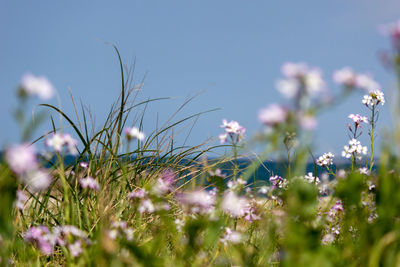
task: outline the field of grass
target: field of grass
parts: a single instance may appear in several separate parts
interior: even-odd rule
[[[260,110],[259,119],[266,130],[252,137],[246,135],[246,130],[239,122],[222,120],[218,146],[206,142],[197,146],[176,145],[175,135],[186,122],[201,114],[188,115],[185,119],[176,120],[174,116],[152,132],[143,132],[144,113],[149,103],[160,99],[138,101],[139,85],[131,84],[131,73],[125,67],[115,46],[121,70],[121,85],[119,98],[111,106],[108,116],[99,128],[92,127],[92,114],[72,100],[77,114],[66,114],[56,106],[41,103],[39,112],[30,117],[30,99],[37,97],[45,101],[53,96],[54,88],[46,78],[27,74],[22,78],[17,93],[19,104],[14,114],[21,130],[21,143],[6,145],[0,164],[0,265],[5,266],[400,266],[400,159],[399,123],[395,122],[392,133],[377,141],[376,127],[380,111],[387,107],[383,90],[371,77],[346,67],[333,73],[333,80],[343,88],[337,96],[330,95],[320,70],[302,63],[285,63],[282,68],[283,78],[277,82],[277,88],[289,101],[284,104],[272,104]],[[316,115],[327,110],[351,94],[360,94],[359,104],[354,106],[354,113],[342,119],[348,123],[348,142],[339,156],[328,151],[321,156],[313,153],[312,133],[316,126]],[[387,62],[400,81],[400,23],[386,27],[394,48],[387,54]],[[223,146],[231,152],[224,157],[208,159],[207,153]],[[43,120],[49,120],[52,126],[45,135],[36,136],[35,129]],[[245,157],[246,145],[265,148],[262,153],[250,158]],[[263,164],[269,159],[286,167],[278,174]],[[369,144],[360,144],[360,135],[368,136]],[[261,167],[265,177],[254,177]],[[57,124],[59,116],[63,122],[64,128]],[[176,110],[190,104],[190,99]],[[376,155],[377,146],[381,147],[380,154]],[[243,160],[250,163],[240,167]],[[133,112],[135,124],[131,125]]]

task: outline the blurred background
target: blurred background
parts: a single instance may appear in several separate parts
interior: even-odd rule
[[[146,111],[144,130],[149,133],[176,111],[178,106],[190,97],[202,92],[178,114],[177,119],[214,108],[221,110],[205,114],[192,121],[184,133],[177,137],[180,142],[184,142],[189,131],[188,145],[195,145],[209,138],[215,138],[212,144],[217,144],[222,119],[236,120],[246,127],[248,138],[263,128],[257,118],[258,110],[271,103],[286,101],[276,90],[275,82],[282,77],[279,69],[285,61],[302,62],[321,68],[330,90],[334,93],[339,91],[339,87],[332,82],[332,72],[348,65],[358,72],[370,72],[381,85],[388,101],[395,84],[394,76],[382,67],[379,57],[380,52],[389,49],[389,40],[379,32],[379,26],[397,20],[400,14],[400,1],[396,0],[278,1],[153,1],[49,1],[10,1],[0,0],[0,146],[18,141],[18,128],[11,115],[16,103],[15,93],[22,75],[27,72],[47,76],[57,89],[61,103],[55,98],[49,102],[61,106],[64,111],[74,117],[73,108],[69,94],[69,88],[77,101],[81,101],[90,108],[96,119],[96,126],[100,127],[112,104],[120,92],[120,75],[117,57],[110,44],[116,44],[127,67],[135,64],[134,81],[140,84],[145,77],[140,99],[167,97],[172,99],[150,104]],[[316,153],[332,151],[338,155],[348,141],[346,124],[348,113],[368,114],[366,108],[361,105],[362,93],[358,93],[331,110],[318,116],[318,127],[315,133]],[[380,132],[391,125],[390,106],[385,104],[380,117]],[[37,137],[52,126],[49,121],[38,131]],[[128,124],[134,124],[134,115]],[[41,101],[36,99],[33,106]]]

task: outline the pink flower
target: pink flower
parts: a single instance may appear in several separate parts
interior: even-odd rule
[[[27,73],[22,77],[21,82],[21,86],[24,91],[29,95],[35,95],[39,96],[42,100],[47,100],[53,97],[54,93],[55,90],[53,86],[46,77],[42,76],[37,77],[29,73]]]
[[[20,190],[17,190],[16,196],[17,196],[16,204],[15,204],[17,208],[18,209],[22,211],[24,208],[25,204],[28,199],[28,196],[25,194],[26,193]]]
[[[282,65],[281,71],[286,77],[291,78],[297,78],[302,76],[306,74],[308,70],[308,68],[307,64],[301,62],[299,63],[287,62]]]
[[[89,188],[93,190],[98,191],[100,190],[100,186],[98,182],[92,177],[90,176],[85,177],[87,178],[81,178],[79,181],[81,185],[82,188]]]
[[[15,173],[20,175],[26,172],[37,168],[38,166],[36,155],[36,151],[34,147],[25,143],[26,144],[14,145],[8,148],[5,153],[5,158],[7,162],[10,167]]]
[[[26,242],[30,242],[33,243],[38,246],[39,250],[46,255],[49,255],[53,253],[54,249],[55,241],[51,234],[49,230],[46,226],[34,226],[30,228],[23,235]]]
[[[140,199],[145,197],[147,193],[146,194],[146,190],[140,188],[138,189],[137,189],[129,193],[127,197],[128,197],[128,199],[138,198]]]
[[[368,123],[368,118],[366,116],[362,116],[359,114],[351,114],[347,117],[350,118],[352,120],[353,120],[354,123],[359,124],[362,122],[367,123]]]
[[[14,145],[6,149],[5,157],[7,162],[10,167],[15,173],[20,175],[26,172],[37,168],[38,164],[36,158],[36,152],[35,147],[25,143],[20,145]]]
[[[46,138],[45,143],[46,146],[50,147],[59,153],[62,152],[63,148],[66,147],[68,152],[73,155],[77,155],[78,152],[76,147],[78,143],[76,139],[75,139],[69,134],[53,133],[55,134],[53,134]]]
[[[354,87],[356,84],[356,79],[357,77],[354,71],[349,67],[345,67],[341,69],[334,72],[333,77],[334,82],[340,85],[346,85],[344,86]]]
[[[267,107],[261,110],[260,110],[258,118],[259,118],[259,121],[266,125],[271,126],[275,126],[286,121],[288,114],[287,110],[283,107],[277,104],[272,104]]]
[[[208,213],[209,212],[213,209],[215,202],[215,195],[209,192],[202,190],[194,190],[196,191],[189,192],[185,192],[178,195],[177,196],[178,201],[184,205],[190,207],[192,212]]]
[[[233,217],[241,217],[245,215],[245,211],[249,204],[249,203],[246,198],[237,196],[233,191],[228,191],[224,196],[221,205],[222,210]]]

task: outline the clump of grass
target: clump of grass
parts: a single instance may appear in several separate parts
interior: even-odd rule
[[[384,103],[384,95],[371,78],[346,68],[335,73],[334,80],[342,86],[342,92],[335,97],[326,98],[323,93],[326,84],[320,71],[301,63],[286,63],[283,68],[284,79],[278,83],[278,89],[291,100],[285,105],[273,104],[260,111],[259,118],[266,130],[245,142],[245,128],[235,121],[223,121],[220,146],[210,146],[205,143],[196,146],[176,145],[176,135],[205,111],[180,119],[175,117],[192,99],[185,101],[165,123],[152,132],[144,133],[144,114],[150,104],[165,98],[138,100],[139,86],[131,84],[133,72],[124,67],[118,49],[115,48],[121,70],[121,83],[120,94],[100,128],[93,125],[93,116],[82,104],[80,114],[73,98],[76,120],[54,105],[42,104],[41,108],[52,111],[68,125],[62,128],[50,117],[52,128],[47,134],[33,140],[34,127],[45,117],[29,121],[25,116],[28,98],[35,94],[41,97],[50,96],[53,89],[48,79],[31,75],[24,77],[19,92],[20,106],[15,113],[22,129],[21,143],[6,147],[0,170],[0,261],[2,265],[28,266],[32,265],[103,266],[281,266],[399,266],[400,198],[396,190],[400,187],[399,160],[390,143],[384,145],[377,165],[375,153],[376,127],[379,111]],[[315,115],[341,101],[359,88],[368,90],[362,102],[372,113],[369,117],[351,114],[349,128],[349,144],[344,147],[342,156],[349,161],[348,168],[341,169],[330,151],[318,157],[313,156],[312,131],[316,127]],[[205,155],[217,147],[231,148],[233,154],[210,160]],[[265,148],[264,152],[253,157],[244,156],[246,147],[261,143]],[[370,151],[357,140],[368,123],[369,127]],[[285,165],[284,170],[269,170],[264,161],[272,159]],[[258,168],[266,168],[268,174],[256,181],[255,174]],[[45,153],[38,154],[35,149],[41,141],[45,143]],[[309,160],[314,164],[312,171],[306,170]],[[241,159],[247,157],[249,162],[244,168]],[[396,47],[394,58],[398,57],[400,49]]]

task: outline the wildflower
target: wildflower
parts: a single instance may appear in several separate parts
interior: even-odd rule
[[[223,172],[219,169],[214,170],[216,171],[210,171],[208,172],[210,176],[215,176],[223,178],[226,178],[226,175],[222,173]]]
[[[182,232],[182,230],[185,224],[185,221],[180,219],[175,219],[174,222],[176,225],[177,230],[178,232]]]
[[[259,190],[257,191],[262,194],[267,194],[269,191],[269,187],[267,186],[261,186]]]
[[[380,104],[380,102],[383,106],[385,104],[385,100],[383,92],[379,90],[376,90],[371,92],[367,95],[364,95],[362,102],[364,104],[368,107],[371,105],[372,106],[376,106]]]
[[[237,244],[241,243],[243,239],[242,234],[236,231],[229,228],[225,228],[225,232],[223,237],[219,240],[225,245],[228,243]]]
[[[321,241],[322,241],[323,244],[326,245],[333,243],[336,237],[331,233],[327,233],[329,234],[324,235]]]
[[[138,211],[141,213],[147,212],[149,213],[153,213],[155,210],[155,208],[153,204],[150,199],[144,199],[146,200],[142,200],[139,206]]]
[[[315,129],[318,123],[315,117],[315,116],[308,114],[301,114],[299,117],[299,122],[301,127],[305,130],[311,131],[311,130]]]
[[[368,190],[371,191],[376,187],[374,183],[373,185],[373,182],[369,180],[367,183],[368,187]]]
[[[346,145],[345,144],[344,149],[342,152],[342,157],[349,158],[353,155],[353,152],[359,158],[361,158],[361,154],[367,155],[367,147],[361,145],[360,141],[357,140],[353,138],[353,139],[349,141],[349,145],[348,146]]]
[[[64,147],[66,147],[68,152],[73,155],[77,155],[78,152],[76,147],[78,143],[76,139],[75,139],[69,134],[53,133],[55,134],[53,134],[46,138],[45,145],[51,148],[58,153],[61,153]]]
[[[368,123],[368,118],[366,116],[362,116],[359,114],[351,114],[347,117],[349,118],[357,125],[359,125],[361,122]]]
[[[23,235],[25,241],[33,243],[38,247],[40,251],[46,255],[49,255],[53,253],[54,249],[55,242],[54,237],[53,239],[51,233],[49,230],[46,226],[33,226],[28,229]]]
[[[356,86],[367,91],[368,92],[372,92],[380,89],[380,87],[379,83],[374,80],[371,76],[363,74],[358,74],[356,77]]]
[[[68,245],[68,248],[70,252],[73,257],[78,257],[83,251],[82,246],[82,242],[79,240],[77,240],[73,243]]]
[[[284,75],[289,78],[297,78],[302,76],[305,75],[308,70],[308,66],[304,63],[299,63],[287,62],[283,64],[281,70]]]
[[[192,212],[197,213],[208,213],[213,210],[215,203],[215,199],[216,201],[215,195],[209,192],[202,190],[197,190],[190,192],[186,192],[178,195],[177,197],[180,203],[184,205],[189,207]]]
[[[334,82],[340,85],[343,85],[349,87],[354,87],[356,84],[356,75],[354,71],[349,67],[345,67],[341,69],[334,72],[333,77]]]
[[[131,228],[127,226],[127,222],[122,220],[118,221],[113,221],[111,224],[110,230],[107,232],[110,239],[114,240],[118,238],[118,237],[122,237],[127,239],[129,241],[133,240],[134,234],[134,230]]]
[[[153,188],[153,192],[159,196],[160,196],[167,193],[172,191],[174,182],[175,182],[176,177],[174,172],[170,169],[165,169],[160,175],[154,187]]]
[[[27,73],[22,77],[21,82],[21,87],[24,92],[29,95],[36,95],[43,100],[47,100],[53,97],[54,93],[55,90],[53,86],[46,77],[42,76],[37,77],[29,73]]]
[[[35,192],[43,190],[47,188],[50,184],[52,179],[49,173],[44,169],[37,169],[28,172],[21,176],[21,180],[27,185],[30,190]]]
[[[89,188],[93,190],[98,191],[100,190],[100,186],[98,182],[92,177],[91,176],[87,176],[87,177],[79,179],[79,181],[81,185],[82,188]]]
[[[272,104],[267,107],[263,109],[261,109],[258,116],[259,120],[259,121],[268,126],[277,126],[277,125],[286,121],[288,114],[287,110],[283,107],[279,105],[275,104]]]
[[[252,222],[256,220],[260,220],[261,218],[256,212],[256,210],[254,206],[250,204],[244,209],[244,219],[250,222]]]
[[[125,135],[128,140],[135,139],[139,139],[137,140],[143,141],[145,139],[145,135],[144,132],[140,131],[138,128],[134,127],[126,127],[124,130]]]
[[[248,203],[247,199],[238,196],[232,191],[228,191],[224,196],[221,205],[222,210],[227,213],[233,217],[241,217],[245,214],[245,210],[249,203]]]
[[[37,168],[38,166],[36,155],[36,151],[34,147],[27,144],[22,144],[18,145],[14,145],[6,149],[5,154],[5,158],[7,162],[10,167],[15,173],[20,175],[26,172]]]
[[[320,180],[318,177],[314,177],[313,173],[312,172],[308,172],[308,174],[304,176],[305,180],[309,183],[314,183],[316,185],[320,184],[321,181]]]
[[[16,200],[16,204],[15,204],[17,208],[18,209],[22,211],[25,205],[25,203],[28,199],[28,197],[23,191],[19,190],[17,190],[16,194],[17,198]]]
[[[276,176],[271,176],[269,179],[270,183],[272,184],[272,188],[284,188],[287,184],[288,183],[286,179],[282,178],[281,176],[275,175]]]
[[[369,169],[366,167],[361,168],[357,169],[359,170],[360,174],[369,175],[370,173]]]
[[[83,161],[79,163],[79,166],[85,169],[88,168],[89,164],[87,162],[83,162]]]
[[[322,77],[322,74],[320,70],[318,69],[310,69],[305,76],[304,81],[306,89],[306,91],[310,94],[316,94],[320,92],[325,87],[325,83]]]
[[[332,165],[333,163],[333,159],[334,155],[330,152],[326,153],[325,153],[317,159],[316,164],[320,166],[325,166]]]
[[[225,132],[225,133],[220,134],[219,137],[221,143],[225,143],[228,137],[230,137],[233,144],[234,143],[238,143],[244,138],[246,130],[247,129],[242,126],[236,121],[231,120],[233,121],[228,122],[224,119],[222,122],[221,128],[224,128]]]
[[[276,87],[279,92],[287,98],[292,98],[296,96],[298,92],[301,85],[300,84],[296,79],[287,79],[283,80],[278,80],[276,83]]]
[[[245,181],[239,178],[239,179],[235,180],[237,181],[232,180],[228,181],[227,186],[232,190],[234,190],[239,187],[243,186],[247,184],[247,181]]]
[[[146,195],[147,194],[145,189],[144,189],[138,188],[140,189],[137,189],[129,193],[127,197],[129,199],[137,198],[140,199],[145,197]]]

